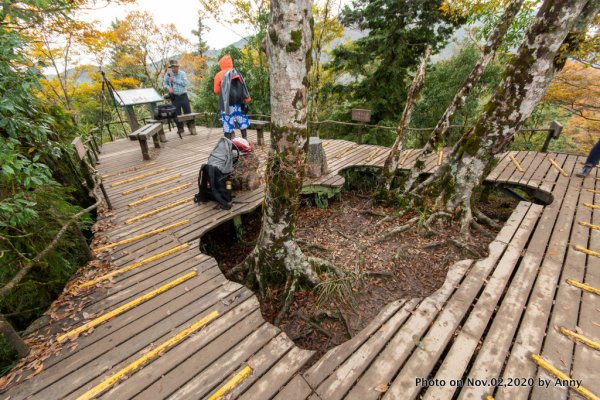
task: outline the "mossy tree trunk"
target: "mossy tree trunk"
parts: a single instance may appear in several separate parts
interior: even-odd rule
[[[305,154],[302,147],[302,141],[307,131],[307,75],[311,64],[310,55],[312,13],[310,0],[295,0],[289,1],[275,0],[270,3],[270,16],[267,39],[267,52],[269,64],[272,114],[271,121],[271,146],[268,159],[266,189],[263,211],[261,231],[256,246],[240,266],[248,271],[263,295],[268,284],[287,283],[288,297],[292,295],[300,280],[305,280],[313,284],[319,283],[319,278],[295,241],[294,237],[305,165]]]
[[[472,89],[478,82],[490,61],[494,58],[495,54],[514,18],[522,6],[524,0],[512,0],[507,7],[502,17],[496,27],[490,34],[482,52],[482,56],[463,83],[462,87],[458,90],[453,99],[436,125],[430,138],[423,149],[423,151],[417,158],[404,187],[405,191],[412,190],[424,168],[426,159],[432,152],[439,141],[443,140],[455,114],[464,104]]]
[[[471,205],[473,189],[480,184],[491,167],[495,155],[505,150],[510,141],[542,97],[547,87],[555,75],[564,65],[566,54],[576,46],[581,33],[597,13],[600,1],[594,0],[545,0],[541,7],[516,56],[507,69],[503,78],[474,128],[464,135],[454,147],[451,154],[432,176],[412,191],[423,199],[426,204],[445,209],[461,219],[461,231],[468,236],[470,226],[473,222]]]
[[[401,117],[399,125],[397,128],[397,135],[395,141],[385,162],[380,177],[379,182],[374,194],[374,197],[379,200],[387,200],[391,190],[393,181],[397,170],[401,153],[403,149],[403,143],[404,137],[409,126],[418,95],[422,87],[424,77],[428,59],[431,51],[431,46],[427,46],[424,52],[422,61],[418,69],[408,92],[406,104]]]

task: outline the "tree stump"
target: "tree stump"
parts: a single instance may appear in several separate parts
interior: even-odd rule
[[[308,145],[307,162],[307,166],[306,170],[307,174],[310,178],[317,178],[329,172],[325,153],[323,147],[323,142],[317,137],[310,137]]]

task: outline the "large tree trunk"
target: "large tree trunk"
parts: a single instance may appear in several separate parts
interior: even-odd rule
[[[464,104],[468,96],[483,74],[488,64],[495,56],[496,52],[513,20],[523,4],[524,0],[513,0],[508,6],[498,24],[490,34],[484,48],[480,59],[455,95],[452,101],[436,125],[430,138],[415,162],[409,178],[406,182],[404,187],[405,191],[410,191],[414,186],[425,165],[425,161],[431,153],[439,140],[444,138],[452,119],[456,113]]]
[[[312,17],[310,0],[294,0],[290,1],[276,0],[271,2],[271,9],[267,39],[267,50],[269,63],[272,113],[271,122],[271,147],[268,160],[266,190],[263,212],[261,231],[255,248],[240,266],[248,270],[263,295],[267,283],[287,281],[288,298],[300,279],[305,279],[314,284],[319,283],[319,278],[294,240],[294,236],[304,172],[305,156],[302,146],[302,140],[306,134],[307,96],[306,79],[310,67],[311,21]]]
[[[419,67],[408,92],[405,108],[404,108],[397,131],[397,135],[395,141],[385,162],[382,170],[377,188],[374,195],[378,199],[385,200],[390,192],[392,185],[398,166],[401,153],[403,149],[403,142],[405,134],[409,126],[412,114],[416,103],[417,97],[421,89],[426,68],[431,49],[431,46],[427,46],[424,53],[422,61]]]
[[[461,231],[467,235],[472,222],[471,201],[474,188],[481,183],[490,168],[495,155],[504,150],[510,141],[537,104],[555,75],[564,65],[565,50],[577,45],[576,34],[567,36],[572,29],[583,30],[591,18],[598,12],[599,4],[598,0],[545,0],[515,57],[509,66],[502,81],[486,106],[484,114],[480,117],[475,127],[460,139],[443,165],[427,180],[413,191],[414,194],[423,195],[426,202],[436,199],[439,206],[442,200],[446,210],[460,216],[462,221]]]

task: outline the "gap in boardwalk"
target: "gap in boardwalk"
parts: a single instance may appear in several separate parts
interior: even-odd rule
[[[314,288],[304,287],[298,291],[288,313],[278,326],[300,347],[317,351],[317,359],[328,350],[348,340],[366,326],[387,303],[404,298],[425,297],[436,291],[444,282],[450,265],[462,259],[487,257],[488,245],[497,232],[486,227],[487,235],[474,230],[465,249],[452,241],[462,242],[458,224],[446,221],[439,221],[431,225],[432,232],[417,225],[404,232],[381,239],[382,234],[419,215],[413,210],[402,216],[391,208],[370,207],[371,189],[364,187],[349,187],[333,199],[329,200],[326,209],[323,201],[305,197],[299,213],[296,235],[297,241],[305,254],[325,259],[347,273],[345,278],[323,270],[320,275],[323,283]],[[261,225],[261,209],[241,217],[242,223],[237,225],[232,221],[223,224],[204,235],[201,241],[201,251],[214,257],[225,274],[241,262],[254,247]],[[480,210],[501,222],[506,221],[516,205],[516,201],[495,191],[487,191],[485,201],[477,203]],[[262,299],[261,307],[264,318],[272,324],[283,303],[284,287],[271,289],[268,299]],[[245,276],[231,277],[241,283],[245,283]],[[386,215],[396,217],[382,223]]]

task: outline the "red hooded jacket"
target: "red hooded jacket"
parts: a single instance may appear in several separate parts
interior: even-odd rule
[[[218,62],[221,69],[214,77],[214,85],[213,89],[215,94],[220,94],[222,80],[225,73],[233,68],[233,60],[229,54],[225,54]]]

